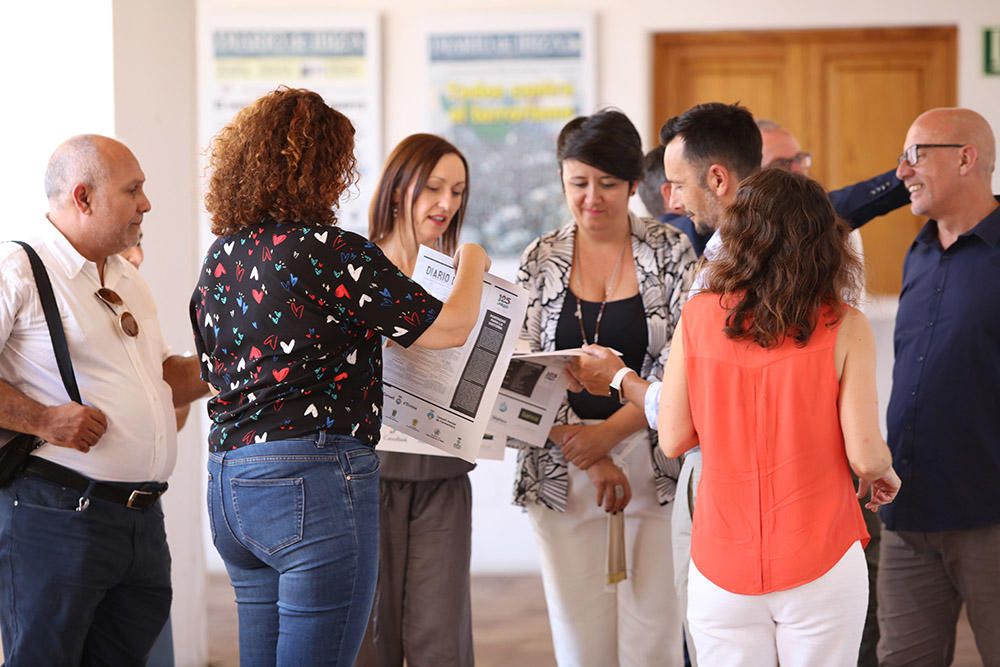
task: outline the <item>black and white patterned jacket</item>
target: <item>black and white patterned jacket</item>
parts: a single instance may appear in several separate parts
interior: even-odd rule
[[[695,273],[697,258],[687,237],[675,227],[629,213],[632,247],[637,279],[646,315],[648,342],[642,365],[642,376],[649,381],[661,379],[673,333]],[[573,256],[576,225],[572,222],[537,239],[522,254],[516,281],[527,290],[530,299],[522,335],[533,351],[554,351],[557,324],[568,287]],[[568,494],[567,462],[559,448],[549,441],[544,448],[520,447],[513,502],[517,505],[539,503],[553,510],[565,511]],[[666,505],[673,499],[680,466],[679,459],[668,459],[657,446],[656,431],[649,430],[653,453],[653,473],[659,502]],[[574,424],[582,422],[564,398],[556,417],[555,424]],[[516,446],[516,442],[508,440],[508,445]]]

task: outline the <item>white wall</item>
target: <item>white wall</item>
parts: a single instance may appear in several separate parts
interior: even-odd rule
[[[143,221],[145,258],[142,270],[156,297],[163,334],[175,353],[193,350],[187,307],[200,262],[197,232],[195,59],[195,0],[114,0],[115,136],[129,145],[140,160],[147,178],[145,189],[153,208]],[[176,662],[180,667],[206,664],[208,623],[205,596],[205,550],[202,527],[206,521],[202,427],[203,403],[194,406],[189,424],[179,435],[177,464],[163,502],[173,566],[174,598],[172,620]]]
[[[5,157],[0,162],[0,185],[4,194],[5,210],[0,217],[0,240],[17,238],[32,225],[40,224],[47,208],[43,190],[43,176],[48,159],[57,145],[70,136],[82,133],[114,134],[114,117],[111,0],[94,0],[84,3],[74,0],[49,0],[45,2],[4,3],[0,11],[0,62],[5,63],[3,78],[3,100],[0,104],[0,127],[4,128]]]
[[[1000,76],[983,77],[981,27],[1000,24],[1000,7],[995,0],[884,0],[875,4],[867,0],[842,0],[838,2],[803,2],[799,0],[718,0],[714,2],[680,2],[676,0],[550,0],[541,3],[533,0],[337,0],[335,10],[377,10],[382,14],[385,121],[384,147],[390,148],[406,135],[424,129],[419,101],[423,99],[419,66],[424,57],[420,25],[432,25],[435,14],[502,10],[525,12],[525,25],[530,25],[530,11],[593,10],[598,16],[598,106],[613,104],[627,113],[645,136],[650,126],[651,34],[659,32],[758,29],[802,29],[936,25],[956,25],[959,29],[959,103],[982,112],[995,128],[1000,128]],[[276,9],[289,6],[277,0],[198,0],[200,8]],[[299,0],[294,7],[313,9],[331,8],[329,0]]]

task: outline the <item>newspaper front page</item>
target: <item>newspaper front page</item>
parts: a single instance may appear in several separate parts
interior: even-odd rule
[[[383,354],[383,427],[379,450],[429,454],[429,449],[473,462],[479,457],[492,410],[525,316],[528,298],[522,287],[485,273],[479,319],[464,346],[443,350],[426,350],[415,346],[405,349],[397,345],[388,345]],[[412,278],[438,299],[445,300],[451,292],[456,274],[451,257],[421,246]]]

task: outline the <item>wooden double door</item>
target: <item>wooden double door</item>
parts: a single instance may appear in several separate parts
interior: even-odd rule
[[[831,190],[865,179],[894,167],[911,121],[925,109],[956,104],[956,27],[925,28],[665,33],[654,35],[652,137],[655,141],[662,121],[696,104],[709,101],[740,102],[758,118],[768,118],[790,129],[813,156],[811,175]],[[899,294],[903,257],[922,223],[905,208],[862,228],[869,291],[874,294]]]

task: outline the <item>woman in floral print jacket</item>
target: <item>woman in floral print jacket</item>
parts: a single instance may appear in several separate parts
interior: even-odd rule
[[[560,665],[682,665],[681,621],[675,608],[670,559],[670,503],[679,464],[662,456],[639,408],[605,398],[567,392],[545,448],[520,448],[514,502],[528,509],[542,554],[544,583],[557,660]],[[696,256],[682,231],[628,212],[628,202],[642,173],[641,141],[632,123],[620,112],[607,110],[571,121],[560,133],[557,150],[565,195],[574,221],[532,242],[522,257],[517,279],[531,297],[523,334],[533,352],[565,349],[596,342],[620,350],[627,365],[647,379],[660,379],[682,303],[693,277]],[[611,589],[606,583],[606,512],[624,511],[628,578]]]

